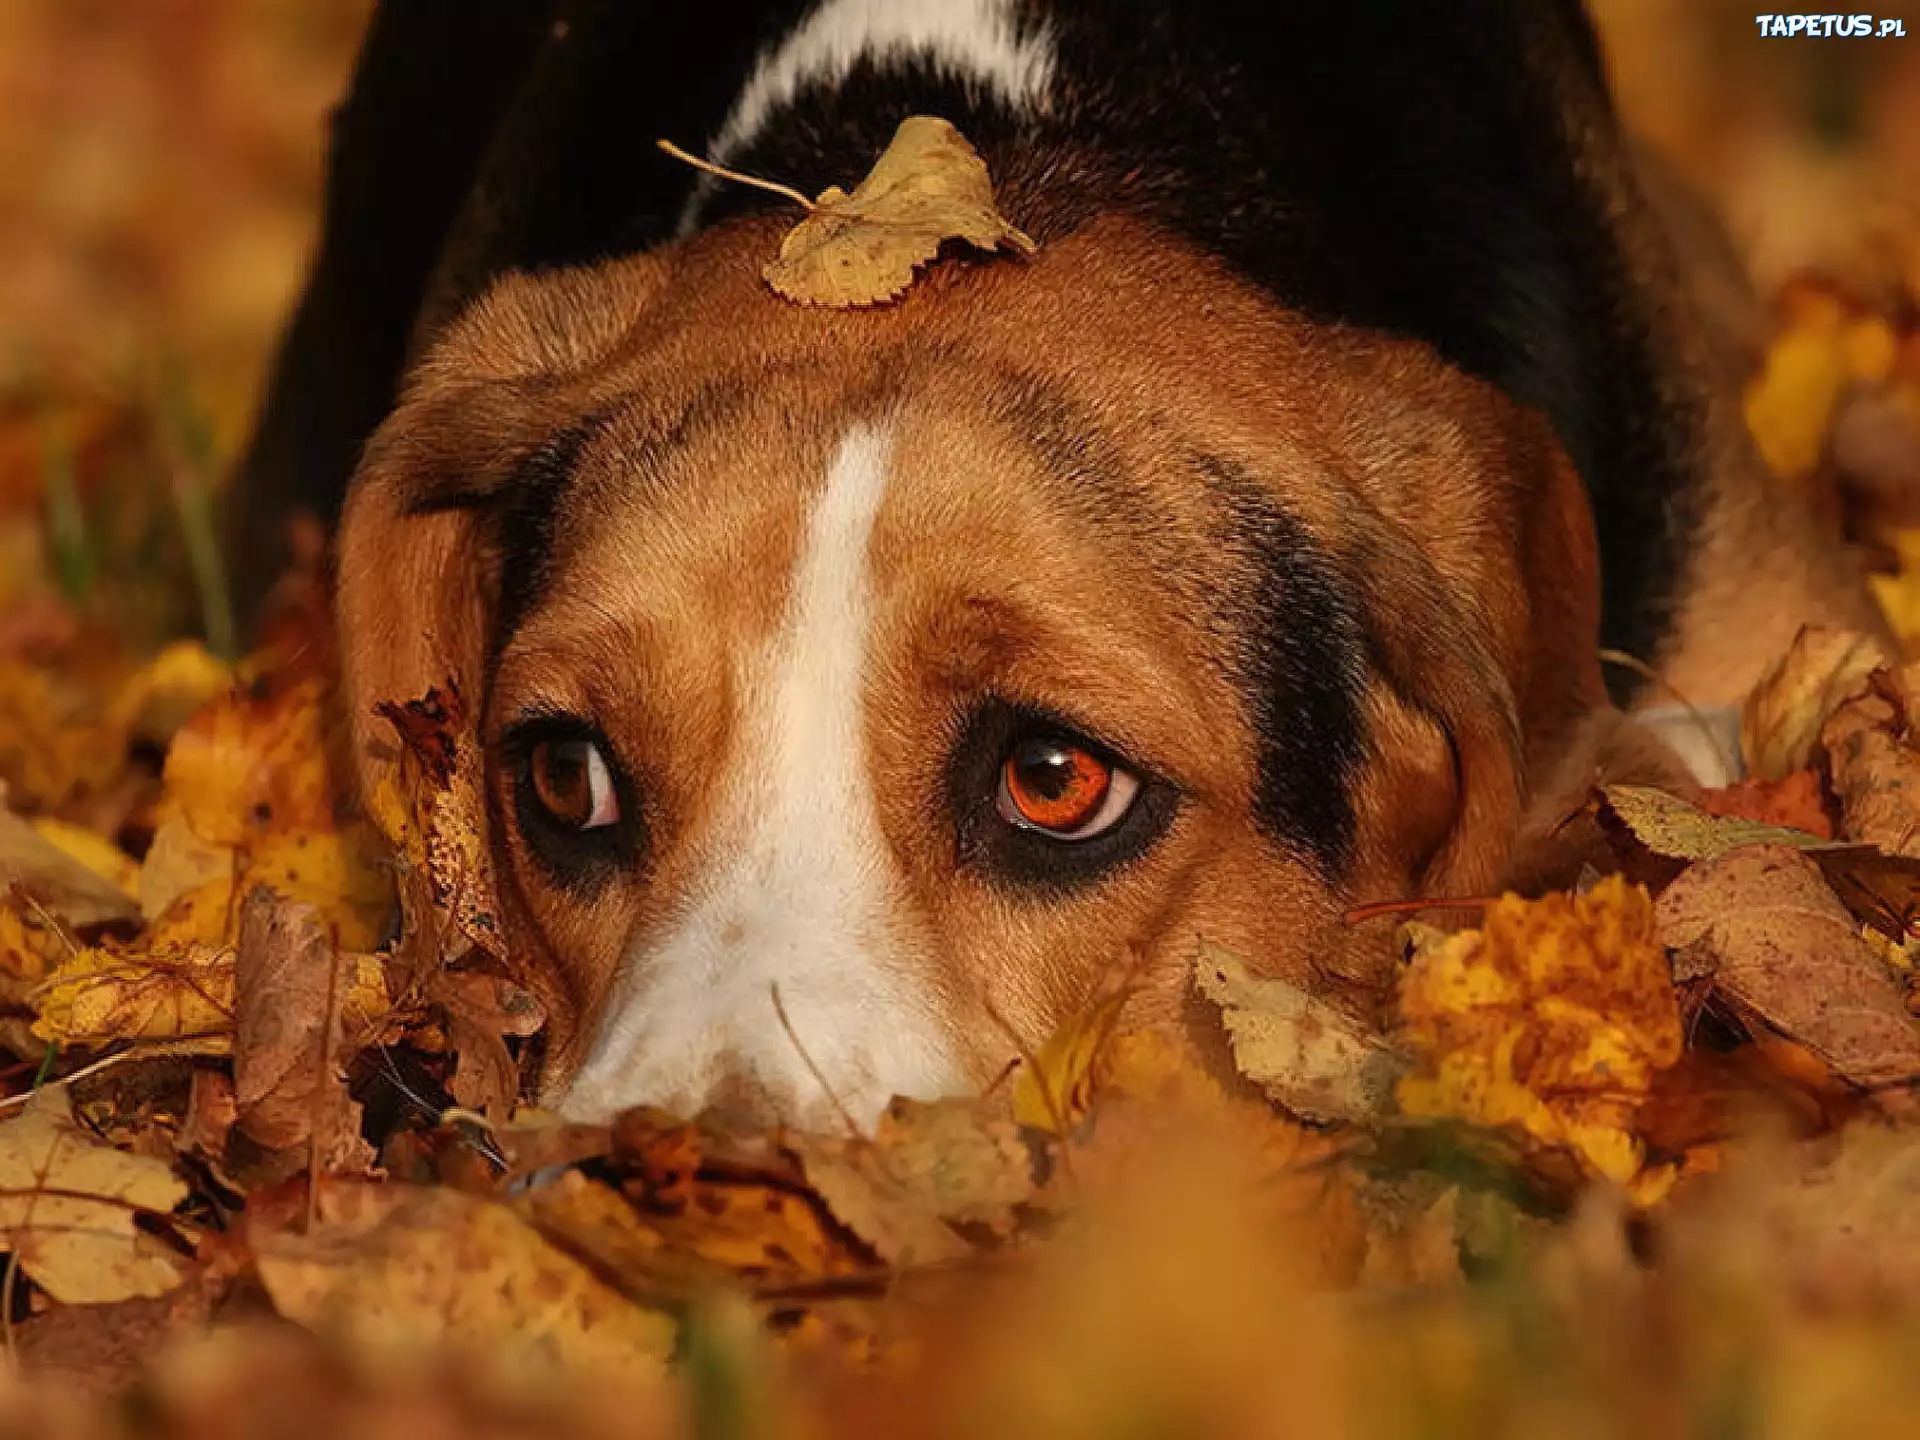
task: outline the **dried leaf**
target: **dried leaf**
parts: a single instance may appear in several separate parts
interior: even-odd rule
[[[1827,751],[1832,787],[1840,803],[1844,833],[1855,842],[1874,845],[1889,854],[1920,858],[1920,752],[1913,749],[1905,677],[1881,670],[1869,677],[1865,691],[1840,706],[1822,727],[1821,740]]]
[[[69,925],[78,926],[133,919],[139,911],[125,890],[53,843],[31,823],[0,807],[0,895],[17,886]]]
[[[1030,254],[1036,245],[997,212],[985,163],[952,125],[937,117],[911,116],[902,122],[889,146],[851,195],[833,186],[818,196],[814,210],[783,239],[778,258],[764,268],[765,279],[781,296],[800,303],[845,308],[883,304],[898,297],[911,285],[915,269],[934,259],[944,242],[958,240],[986,252],[1007,248]]]
[[[355,1039],[365,1036],[368,1022],[386,1013],[386,995],[378,964],[370,957],[338,954],[317,909],[260,888],[245,901],[236,963],[235,1096],[239,1131],[266,1151],[304,1150],[318,1138],[316,1161],[326,1171],[364,1171],[372,1165],[373,1152],[360,1135],[360,1107],[346,1096],[344,1069]]]
[[[870,1245],[888,1263],[901,1268],[939,1263],[966,1255],[971,1248],[947,1222],[979,1224],[1004,1233],[1013,1227],[1012,1207],[1027,1199],[1033,1190],[1032,1157],[1013,1124],[983,1116],[976,1101],[954,1100],[928,1103],[896,1098],[882,1115],[873,1139],[787,1135],[782,1143],[800,1159],[808,1181],[842,1223]]]
[[[450,918],[468,944],[500,958],[501,943],[494,913],[491,864],[479,826],[485,809],[481,760],[474,746],[460,744],[466,702],[451,682],[403,705],[381,702],[379,711],[394,727],[403,749],[395,780],[370,799],[372,816],[411,874],[424,879],[426,908]],[[403,885],[407,937],[437,935],[442,929]],[[416,958],[414,968],[427,973],[449,958],[436,954]]]
[[[1834,839],[1833,823],[1827,812],[1822,778],[1815,770],[1798,770],[1779,780],[1769,781],[1749,779],[1698,794],[1699,807],[1713,816],[1739,818],[1802,832],[1826,840]]]
[[[1881,1087],[1920,1076],[1920,1036],[1908,1015],[1899,985],[1857,933],[1856,924],[1806,857],[1782,846],[1745,848],[1693,867],[1667,890],[1656,907],[1663,941],[1711,970],[1716,994],[1812,1051],[1837,1074],[1862,1086]]]
[[[1823,723],[1841,703],[1865,688],[1868,674],[1889,662],[1884,649],[1876,639],[1853,631],[1803,625],[1787,652],[1750,692],[1742,715],[1741,748],[1749,776],[1760,781],[1779,781],[1811,765]]]
[[[0,1244],[18,1254],[22,1268],[56,1300],[69,1304],[97,1304],[166,1293],[181,1280],[180,1262],[161,1243],[135,1228],[136,1213],[167,1214],[188,1192],[163,1161],[128,1154],[102,1143],[74,1122],[66,1086],[48,1086],[37,1092],[17,1116],[0,1124]]]
[[[167,1040],[210,1038],[226,1043],[233,1033],[233,952],[197,941],[167,942],[145,951],[90,947],[77,953],[50,976],[36,997],[38,1016],[32,1030],[37,1037],[70,1045],[100,1045],[132,1039]]]
[[[194,715],[177,734],[167,756],[163,777],[167,792],[194,833],[205,843],[235,848],[245,846],[266,832],[325,831],[333,829],[333,804],[324,733],[327,681],[319,675],[292,677],[267,674],[246,687],[237,687]]]
[[[1733,816],[1718,816],[1663,790],[1635,785],[1608,785],[1602,792],[1609,809],[1628,827],[1637,841],[1655,854],[1675,859],[1707,860],[1744,846],[1774,844],[1814,850],[1831,845],[1813,834]]]
[[[645,1371],[662,1363],[672,1347],[675,1326],[668,1317],[634,1307],[578,1261],[556,1249],[507,1206],[444,1188],[354,1186],[337,1182],[327,1188],[337,1204],[345,1191],[382,1192],[356,1213],[305,1234],[256,1230],[251,1237],[260,1277],[280,1314],[306,1327],[342,1338],[353,1350],[389,1365],[450,1350],[525,1373],[568,1376]]]
[[[1097,1069],[1117,1029],[1122,1010],[1132,995],[1128,988],[1119,987],[1064,1022],[1016,1076],[1013,1093],[1013,1115],[1018,1124],[1049,1134],[1069,1132],[1085,1117],[1098,1081]]]
[[[1678,1061],[1684,1043],[1665,954],[1655,935],[1653,906],[1645,891],[1611,875],[1583,895],[1552,894],[1531,902],[1509,894],[1488,908],[1482,929],[1463,931],[1415,955],[1400,985],[1402,1037],[1420,1067],[1397,1085],[1400,1104],[1408,1115],[1458,1118],[1493,1127],[1513,1126],[1544,1145],[1572,1150],[1593,1172],[1626,1185],[1640,1173],[1644,1153],[1633,1123],[1658,1071]]]
[[[504,978],[482,972],[460,972],[441,970],[430,975],[423,996],[428,1005],[438,1007],[445,1020],[447,1048],[458,1057],[449,1088],[460,1106],[485,1113],[508,1113],[520,1095],[521,1081],[519,1066],[506,1042],[506,1037],[528,1037],[545,1025],[544,1011],[531,994]]]
[[[1272,1100],[1305,1119],[1323,1122],[1365,1119],[1391,1110],[1394,1083],[1404,1064],[1385,1041],[1343,1012],[1285,980],[1253,975],[1240,958],[1203,940],[1196,963],[1196,981],[1201,993],[1220,1007],[1240,1073],[1261,1086]]]

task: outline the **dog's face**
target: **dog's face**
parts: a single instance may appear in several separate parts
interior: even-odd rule
[[[506,282],[430,355],[367,454],[341,534],[341,609],[358,754],[371,779],[393,754],[371,709],[453,680],[472,703],[487,779],[491,882],[514,960],[550,1006],[549,1096],[582,1116],[645,1101],[690,1111],[710,1103],[804,1122],[841,1103],[866,1120],[894,1093],[933,1095],[989,1082],[1023,1043],[1036,1044],[1116,966],[1137,967],[1144,1018],[1177,1025],[1199,936],[1363,1007],[1384,979],[1384,936],[1340,925],[1355,900],[1479,892],[1498,878],[1534,766],[1598,703],[1591,542],[1579,486],[1542,423],[1414,349],[1305,324],[1164,239],[1107,222],[1016,263],[937,272],[892,310],[832,314],[783,304],[757,280],[771,232],[751,223],[596,271]]]

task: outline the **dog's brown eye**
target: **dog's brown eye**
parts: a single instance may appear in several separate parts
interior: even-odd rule
[[[1010,823],[1060,838],[1087,839],[1109,828],[1124,816],[1138,791],[1138,779],[1082,747],[1060,739],[1033,737],[1018,740],[1003,761],[996,800],[1000,815]]]
[[[583,831],[616,824],[621,819],[617,792],[608,766],[597,745],[585,739],[555,739],[538,742],[528,754],[528,776],[535,799],[555,822],[569,829]]]

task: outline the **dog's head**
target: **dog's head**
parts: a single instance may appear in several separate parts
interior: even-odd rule
[[[372,708],[453,680],[473,702],[497,904],[513,956],[550,1007],[549,1094],[580,1115],[637,1103],[743,1105],[805,1120],[835,1097],[865,1117],[894,1093],[932,1095],[983,1082],[1080,1005],[1103,972],[1136,958],[1148,1014],[1178,1024],[1199,936],[1364,1008],[1389,973],[1381,930],[1348,931],[1340,916],[1356,900],[1481,892],[1499,878],[1534,769],[1600,701],[1592,543],[1582,491],[1544,423],[1411,346],[1306,323],[1173,242],[1121,222],[1100,222],[1022,262],[939,271],[889,310],[823,313],[778,301],[757,278],[771,231],[745,221],[673,250],[593,269],[503,282],[422,363],[357,476],[339,542],[346,681],[366,780],[393,754]]]

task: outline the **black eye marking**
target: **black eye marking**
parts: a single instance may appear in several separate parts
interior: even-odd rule
[[[554,885],[589,898],[607,885],[619,871],[637,868],[644,851],[645,833],[637,788],[606,735],[582,717],[562,714],[533,714],[516,719],[504,729],[498,746],[516,828],[537,865]]]
[[[1042,896],[1061,896],[1089,887],[1146,853],[1170,826],[1181,799],[1174,786],[1058,716],[1037,708],[989,699],[974,708],[962,724],[946,770],[946,806],[955,830],[955,861],[1007,889]]]

